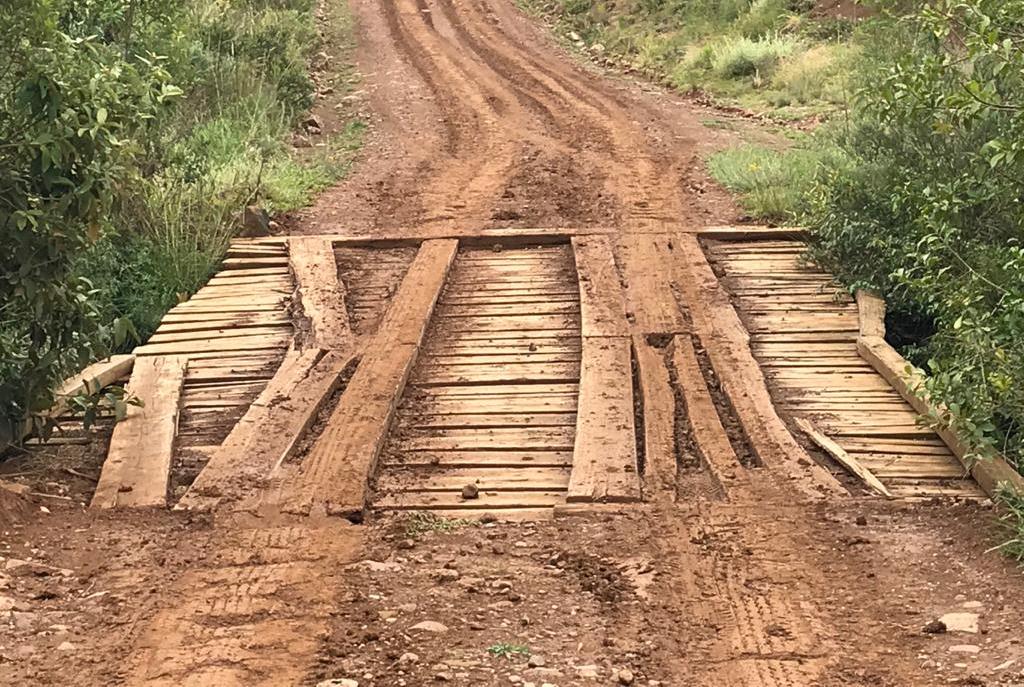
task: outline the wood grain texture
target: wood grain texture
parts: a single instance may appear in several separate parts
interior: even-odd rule
[[[305,345],[330,350],[345,350],[351,347],[353,340],[346,304],[346,286],[339,278],[333,243],[329,239],[296,237],[289,241],[289,263],[295,278],[302,310],[310,325],[310,333]]]
[[[573,467],[566,500],[579,502],[636,501],[641,499],[641,486],[638,472],[631,364],[630,339],[623,337],[584,337],[583,342],[577,425],[573,453]]]
[[[184,356],[158,356],[137,359],[126,392],[142,401],[143,406],[128,406],[127,417],[115,426],[107,456],[91,505],[95,508],[136,507],[164,507],[167,502],[167,488],[176,432],[180,397],[187,361]]]
[[[579,282],[581,317],[581,331],[583,337],[617,336],[624,337],[629,334],[625,303],[610,239],[603,236],[589,236],[584,238],[574,238],[572,242]]]
[[[389,429],[394,412],[416,358],[427,326],[456,253],[457,240],[425,241],[401,284],[377,333],[367,347],[367,351],[320,436],[306,457],[297,478],[283,489],[285,510],[304,513],[320,511],[360,520],[366,506],[369,484]]]

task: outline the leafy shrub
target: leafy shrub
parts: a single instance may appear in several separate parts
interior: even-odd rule
[[[841,141],[851,163],[825,174],[816,188],[814,205],[815,257],[851,284],[878,288],[901,310],[919,313],[934,322],[934,335],[920,344],[922,357],[931,375],[926,389],[955,413],[954,427],[979,456],[998,449],[1019,466],[1024,465],[1024,209],[1024,50],[1017,38],[1024,29],[1024,0],[942,0],[920,12],[895,51],[894,63],[879,72],[872,87],[864,91],[849,133]]]

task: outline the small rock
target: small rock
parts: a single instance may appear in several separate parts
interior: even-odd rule
[[[450,582],[458,580],[460,578],[460,574],[458,570],[444,568],[435,571],[433,575],[434,579],[440,582]]]
[[[546,663],[545,659],[541,656],[537,655],[531,655],[528,661],[528,667],[533,668],[544,667]]]
[[[441,623],[434,621],[423,621],[410,627],[410,631],[421,631],[433,633],[443,633],[447,632],[449,628]]]
[[[576,666],[577,677],[591,679],[595,679],[599,676],[598,667],[595,665],[584,665],[580,666]]]
[[[449,682],[453,679],[451,673],[442,671],[435,674],[434,679],[439,682]]]
[[[577,33],[577,32],[573,31],[569,32],[568,36],[573,42],[582,40],[581,36]]]
[[[410,652],[406,652],[400,656],[398,660],[399,664],[414,664],[419,662],[419,657],[417,654]]]
[[[63,651],[65,652],[70,651],[74,651],[76,648],[76,646],[70,642],[65,641],[60,644],[57,648],[58,651]]]
[[[978,645],[964,644],[962,645],[954,645],[949,647],[948,651],[952,653],[979,654],[982,648]]]
[[[946,626],[946,631],[951,632],[957,632],[977,634],[979,630],[978,623],[979,616],[975,613],[959,612],[954,613],[948,613],[937,619]]]
[[[858,515],[855,521],[856,525],[864,527],[868,525],[868,520],[866,516],[862,515]]]
[[[265,236],[269,235],[269,227],[270,217],[266,210],[255,205],[249,205],[244,208],[240,222],[243,236]]]
[[[465,500],[471,500],[479,498],[479,488],[474,484],[471,483],[464,486],[462,490],[462,498]]]
[[[358,683],[356,680],[344,678],[335,678],[322,681],[317,683],[315,687],[358,687]]]
[[[407,550],[411,549],[415,547],[415,540],[408,538],[399,541],[396,545],[396,548],[400,549]]]
[[[922,628],[922,632],[928,634],[944,634],[947,630],[946,625],[940,620],[932,620]]]
[[[621,685],[632,685],[634,681],[634,675],[630,669],[624,668],[617,671],[616,678]]]

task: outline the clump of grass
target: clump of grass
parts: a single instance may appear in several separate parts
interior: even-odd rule
[[[754,39],[746,37],[729,37],[721,40],[713,46],[710,60],[712,73],[722,78],[732,79],[756,75],[764,76],[772,72],[781,60],[793,53],[798,47],[797,41],[793,38],[777,34]]]
[[[713,177],[731,191],[738,194],[743,205],[750,214],[759,218],[774,221],[792,220],[800,216],[806,207],[805,193],[823,160],[825,153],[816,149],[796,147],[783,151],[755,145],[745,145],[716,153],[708,160],[708,167]]]
[[[1024,494],[1023,494],[1005,485],[998,493],[997,498],[998,502],[1004,506],[1006,511],[1001,519],[1008,532],[1008,539],[997,547],[1001,552],[1019,562],[1024,563]]]
[[[529,647],[511,643],[498,643],[488,647],[487,651],[492,655],[501,658],[506,658],[510,660],[517,656],[529,657],[531,654]]]
[[[847,99],[843,71],[844,67],[851,63],[854,50],[844,45],[835,43],[818,45],[797,53],[781,63],[772,78],[771,88],[777,91],[786,102],[777,104],[825,102],[838,105]]]
[[[476,525],[475,521],[464,519],[451,519],[442,517],[427,511],[416,511],[407,516],[405,524],[405,535],[411,538],[416,538],[431,532],[447,533],[457,531],[466,527]]]

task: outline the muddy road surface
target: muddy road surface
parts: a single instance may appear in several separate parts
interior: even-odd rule
[[[374,124],[354,173],[284,224],[291,235],[235,242],[226,269],[143,355],[193,355],[167,418],[190,437],[187,478],[177,454],[165,509],[88,509],[114,430],[109,422],[3,464],[0,498],[0,684],[160,687],[425,687],[429,685],[552,687],[912,687],[1024,685],[1024,578],[995,548],[1001,540],[994,509],[929,430],[903,423],[895,440],[867,420],[851,431],[863,447],[885,440],[894,460],[863,449],[896,482],[924,466],[936,471],[911,497],[881,499],[799,438],[766,378],[772,350],[790,371],[787,403],[814,391],[820,369],[844,364],[830,408],[872,395],[874,413],[908,412],[883,379],[856,357],[857,306],[836,303],[778,255],[793,244],[759,243],[773,259],[719,246],[719,262],[764,267],[728,281],[744,301],[725,293],[694,232],[742,219],[728,195],[707,178],[702,159],[739,135],[700,123],[715,116],[677,95],[584,64],[508,0],[352,0],[359,27],[360,100]],[[799,282],[786,297],[764,292],[772,278]],[[815,310],[829,310],[829,343],[814,326]],[[927,496],[937,479],[973,485]],[[732,308],[758,304],[757,318],[740,319]],[[335,366],[332,378],[310,372],[324,360]],[[265,400],[266,387],[291,390]]]

